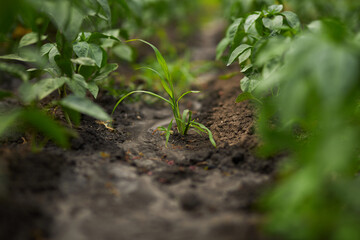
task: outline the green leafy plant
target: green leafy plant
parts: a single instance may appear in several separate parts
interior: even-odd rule
[[[183,97],[190,93],[197,93],[200,91],[188,91],[182,94],[179,98],[175,94],[172,77],[170,73],[166,62],[159,50],[152,44],[140,39],[134,39],[133,41],[140,41],[150,46],[154,51],[156,55],[157,60],[162,70],[162,74],[154,69],[146,68],[156,73],[160,78],[162,86],[168,95],[170,99],[167,99],[155,93],[148,91],[140,90],[132,91],[125,95],[118,101],[113,109],[112,114],[116,110],[117,106],[127,97],[135,93],[144,93],[158,98],[164,101],[169,104],[171,108],[173,113],[174,119],[171,120],[166,129],[164,126],[159,129],[165,131],[166,135],[166,145],[170,137],[173,121],[175,119],[177,129],[180,134],[185,135],[187,134],[188,130],[192,128],[200,134],[202,132],[208,134],[211,144],[216,147],[216,144],[214,140],[211,132],[208,128],[192,119],[192,113],[190,110],[186,109],[180,114],[179,102]]]
[[[3,113],[7,121],[2,122],[0,126],[4,131],[0,131],[0,137],[8,127],[21,125],[31,126],[34,140],[37,131],[50,138],[63,147],[68,146],[64,140],[70,138],[64,128],[55,123],[49,113],[51,108],[61,107],[64,113],[69,126],[80,123],[81,114],[85,114],[103,121],[107,121],[111,119],[105,111],[86,96],[88,91],[95,99],[99,91],[98,85],[112,72],[117,69],[117,64],[108,63],[105,48],[109,48],[108,41],[111,40],[120,44],[119,38],[96,31],[89,32],[83,31],[91,26],[93,29],[110,28],[111,13],[108,1],[72,1],[66,0],[58,1],[46,0],[48,1],[25,0],[21,2],[19,10],[15,10],[22,24],[34,30],[20,38],[17,48],[10,54],[1,56],[0,69],[9,73],[23,81],[16,94],[1,94],[5,97],[16,98],[21,104],[14,113],[5,109]],[[58,98],[54,97],[50,103],[40,107],[40,101],[56,91],[60,94]],[[54,34],[44,35],[47,30],[51,31],[56,28],[55,42],[48,41]],[[33,119],[37,119],[45,124],[37,124]],[[22,66],[14,63],[14,61],[22,62]],[[58,134],[58,138],[54,135]]]
[[[218,45],[216,58],[220,59],[229,45],[230,47],[230,55],[227,61],[227,67],[237,59],[242,72],[245,76],[241,81],[240,85],[242,92],[237,98],[236,103],[248,99],[253,99],[261,103],[261,101],[253,95],[253,92],[263,78],[268,77],[274,69],[281,65],[282,56],[279,47],[286,48],[288,41],[300,31],[300,21],[295,13],[288,11],[283,11],[283,5],[271,5],[265,10],[252,12],[245,17],[235,19],[233,23],[227,29],[226,35]],[[257,60],[262,48],[274,42],[277,43],[281,41],[282,45],[278,44],[276,51],[273,50],[271,58],[261,62]],[[277,40],[273,41],[274,37]]]
[[[282,151],[288,152],[287,160],[281,169],[276,187],[268,193],[262,205],[267,212],[267,230],[289,239],[328,239],[335,240],[360,238],[359,224],[360,194],[358,186],[359,182],[359,167],[360,163],[358,143],[360,138],[360,119],[358,102],[360,98],[359,83],[360,49],[354,34],[345,24],[333,19],[324,19],[310,24],[306,30],[290,42],[290,51],[285,51],[283,66],[277,69],[256,91],[264,97],[264,104],[260,106],[260,113],[258,127],[264,143],[260,151],[264,154],[273,154]],[[276,95],[267,94],[270,88],[278,88],[282,90]],[[266,54],[273,51],[270,47],[262,50]]]

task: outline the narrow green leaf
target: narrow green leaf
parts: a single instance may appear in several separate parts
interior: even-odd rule
[[[154,69],[150,67],[141,67],[138,69],[146,69],[151,71],[158,75],[161,81],[161,83],[164,89],[171,98],[173,98],[173,92],[172,94],[171,90],[168,85],[164,78],[159,72]]]
[[[209,139],[213,146],[216,147],[216,143],[214,139],[211,131],[206,127],[203,124],[193,121],[191,122],[192,126],[197,126],[206,131],[209,137]]]
[[[144,40],[140,39],[135,39],[131,40],[127,40],[130,41],[140,41],[150,46],[154,51],[156,55],[157,60],[163,71],[165,75],[165,77],[169,83],[169,84],[172,89],[172,82],[169,70],[165,60],[160,52],[155,46],[148,42]]]
[[[238,58],[240,54],[247,50],[247,49],[251,48],[251,46],[247,44],[242,44],[236,48],[231,54],[228,61],[227,66],[228,66],[234,62],[236,58]]]
[[[178,98],[177,103],[178,104],[181,99],[185,96],[190,93],[198,93],[201,91],[196,91],[190,90],[192,91],[188,91],[184,93]]]
[[[166,141],[165,145],[167,148],[167,146],[171,132],[172,124],[173,124],[173,120],[172,118],[166,130]]]
[[[159,95],[148,91],[140,90],[135,90],[137,91],[133,91],[128,93],[121,98],[120,99],[116,104],[111,114],[112,115],[119,104],[127,97],[135,93],[145,93],[151,95],[160,99],[168,103],[172,106],[173,106],[172,102],[171,102],[163,97]]]
[[[69,95],[69,96],[65,98],[60,101],[60,105],[74,110],[100,120],[105,121],[111,120],[111,117],[98,105],[93,102],[87,98],[73,95]]]

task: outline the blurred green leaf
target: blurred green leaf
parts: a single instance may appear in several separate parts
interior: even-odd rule
[[[21,119],[33,127],[38,131],[42,133],[45,136],[50,138],[51,139],[60,146],[63,147],[68,147],[69,145],[69,134],[68,130],[61,126],[59,124],[46,114],[44,112],[37,109],[29,109],[21,111]]]
[[[61,87],[65,82],[69,81],[69,79],[64,77],[60,78],[49,78],[41,80],[33,85],[34,90],[36,93],[38,99],[40,100],[44,98],[50,94],[54,91]]]
[[[17,120],[19,117],[21,113],[21,111],[19,110],[13,110],[13,111],[5,113],[1,113],[0,118],[0,138],[5,132],[5,131],[9,129],[13,124],[17,122]]]
[[[67,81],[67,84],[70,88],[72,92],[76,95],[81,97],[85,97],[88,86],[88,85],[83,76],[79,74],[74,74],[72,78]]]
[[[101,65],[103,57],[103,53],[101,49],[98,45],[90,43],[90,44],[86,42],[78,42],[73,45],[73,49],[77,56],[80,57],[84,57],[93,59],[98,67],[101,67]]]
[[[94,103],[90,100],[84,97],[77,96],[73,95],[70,95],[60,101],[60,105],[87,115],[100,120],[105,121],[111,120],[111,118],[101,107]]]
[[[283,24],[283,17],[279,15],[278,15],[272,18],[267,18],[267,17],[262,19],[262,21],[265,27],[271,30],[278,30],[282,28]]]
[[[289,11],[285,11],[280,14],[283,15],[286,19],[287,22],[291,28],[298,30],[300,29],[300,21],[298,17],[295,13]]]
[[[26,72],[25,68],[21,65],[16,64],[12,64],[3,62],[0,62],[0,70],[4,71],[19,77],[19,78],[25,82],[26,82],[29,80],[29,76],[28,72]]]
[[[19,48],[25,47],[26,46],[31,45],[38,42],[38,41],[42,41],[46,39],[48,37],[43,35],[39,37],[41,38],[39,39],[38,40],[39,36],[38,33],[34,32],[32,32],[27,34],[22,37],[19,43]]]

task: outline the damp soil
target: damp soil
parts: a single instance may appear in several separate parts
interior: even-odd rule
[[[224,81],[219,78],[222,73],[216,72],[206,76],[207,81],[197,85],[203,93],[189,99],[184,106],[195,110],[195,117],[202,123],[211,129],[218,146],[214,148],[206,135],[201,136],[194,132],[185,137],[175,134],[171,135],[167,148],[165,144],[165,138],[156,128],[169,122],[171,118],[171,112],[161,104],[150,105],[140,102],[119,106],[114,115],[114,125],[112,129],[89,117],[83,116],[81,124],[77,129],[78,137],[72,140],[70,149],[62,150],[49,142],[40,153],[31,153],[29,144],[20,140],[3,145],[0,150],[1,176],[5,193],[0,200],[0,239],[69,240],[134,240],[180,240],[184,239],[201,240],[247,240],[268,239],[262,232],[260,227],[264,219],[256,206],[261,195],[271,184],[277,161],[273,159],[262,159],[256,156],[256,148],[259,143],[254,126],[255,113],[251,103],[245,101],[236,105],[234,101],[239,92],[240,74]],[[103,92],[96,102],[110,112],[117,100]]]

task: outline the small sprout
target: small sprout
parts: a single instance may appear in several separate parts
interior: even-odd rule
[[[184,110],[182,114],[180,114],[179,101],[185,96],[190,93],[199,93],[199,91],[188,91],[184,93],[178,98],[175,95],[172,77],[169,70],[166,62],[159,50],[152,44],[140,39],[134,39],[128,41],[140,41],[150,46],[154,51],[156,55],[157,60],[162,70],[162,74],[155,70],[151,68],[145,67],[148,69],[156,73],[160,78],[163,88],[169,96],[169,100],[163,97],[150,91],[138,90],[130,92],[124,96],[118,101],[113,109],[112,114],[113,114],[118,105],[127,97],[135,93],[145,93],[151,95],[160,99],[164,101],[170,105],[173,113],[174,118],[170,122],[167,128],[161,127],[158,129],[165,132],[166,140],[166,147],[169,140],[170,134],[172,134],[172,128],[173,120],[175,119],[177,131],[182,135],[186,135],[189,129],[193,129],[200,134],[204,133],[208,134],[210,141],[215,148],[216,144],[211,132],[208,128],[192,119],[192,113],[189,109]]]

